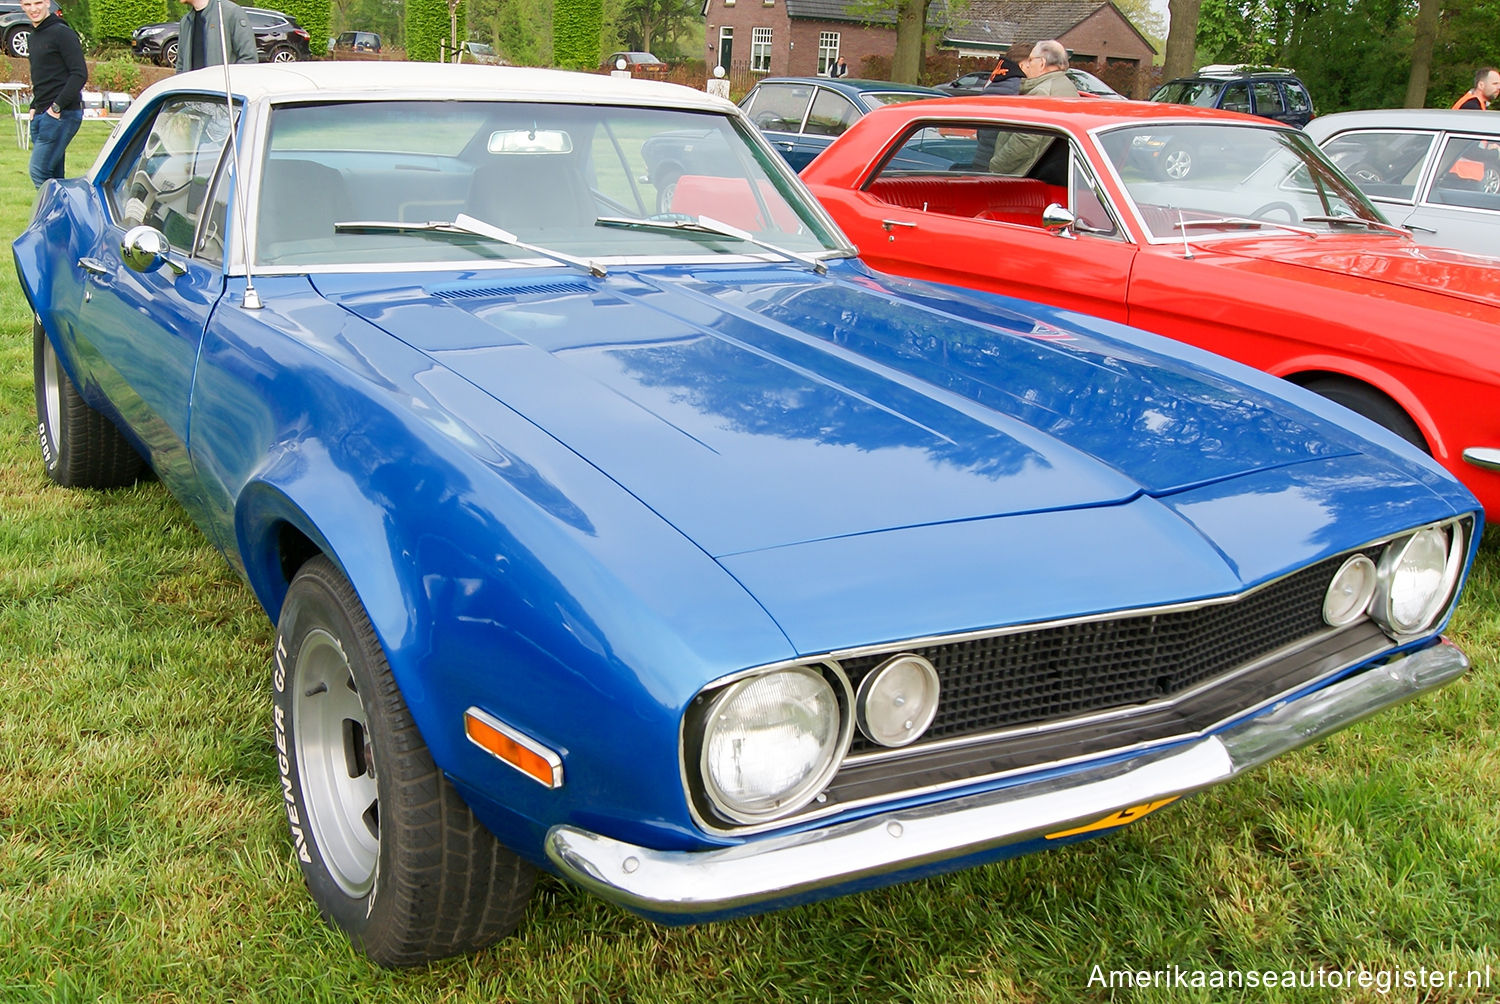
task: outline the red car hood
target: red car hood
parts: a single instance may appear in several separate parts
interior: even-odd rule
[[[1268,270],[1289,269],[1310,269],[1345,277],[1465,299],[1472,302],[1500,307],[1500,259],[1446,249],[1422,246],[1396,237],[1360,235],[1330,235],[1313,238],[1277,236],[1199,244],[1199,250],[1253,259],[1266,263]]]

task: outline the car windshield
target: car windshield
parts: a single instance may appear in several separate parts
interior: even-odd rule
[[[1351,182],[1328,163],[1309,139],[1295,130],[1236,124],[1148,123],[1099,133],[1099,145],[1119,176],[1143,225],[1153,237],[1180,239],[1190,231],[1194,239],[1217,233],[1243,233],[1250,229],[1296,229],[1300,232],[1325,232],[1350,228],[1387,229],[1389,225]]]
[[[589,261],[627,256],[763,255],[767,245],[810,258],[848,251],[780,167],[779,157],[755,143],[739,118],[715,112],[561,103],[451,101],[359,101],[276,106],[261,173],[253,242],[257,266],[292,270],[358,264],[537,260],[525,245]],[[463,215],[517,238],[515,245],[432,224],[451,224]],[[694,223],[701,217],[729,225],[728,229],[600,225],[600,219]]]

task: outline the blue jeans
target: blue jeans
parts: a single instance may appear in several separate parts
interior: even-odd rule
[[[82,109],[68,111],[62,111],[59,118],[54,118],[44,110],[34,110],[30,126],[30,133],[32,149],[29,165],[29,174],[34,185],[38,188],[49,178],[64,178],[64,161],[67,146],[79,129],[83,116]]]

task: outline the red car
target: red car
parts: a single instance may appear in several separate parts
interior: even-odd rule
[[[1004,293],[1127,323],[1235,358],[1317,391],[1397,433],[1428,452],[1478,494],[1491,518],[1500,517],[1500,259],[1420,246],[1388,222],[1300,131],[1244,115],[1148,103],[977,97],[914,102],[880,108],[860,120],[802,172],[802,177],[874,268]],[[946,153],[949,169],[909,169],[913,150]]]

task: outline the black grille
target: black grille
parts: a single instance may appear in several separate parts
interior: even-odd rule
[[[1234,601],[1174,612],[1142,614],[908,649],[931,661],[943,685],[939,712],[922,743],[1077,716],[1157,700],[1177,694],[1326,629],[1321,614],[1324,592],[1345,555],[1316,564]],[[854,686],[892,652],[839,660]],[[851,753],[880,749],[856,733]]]

